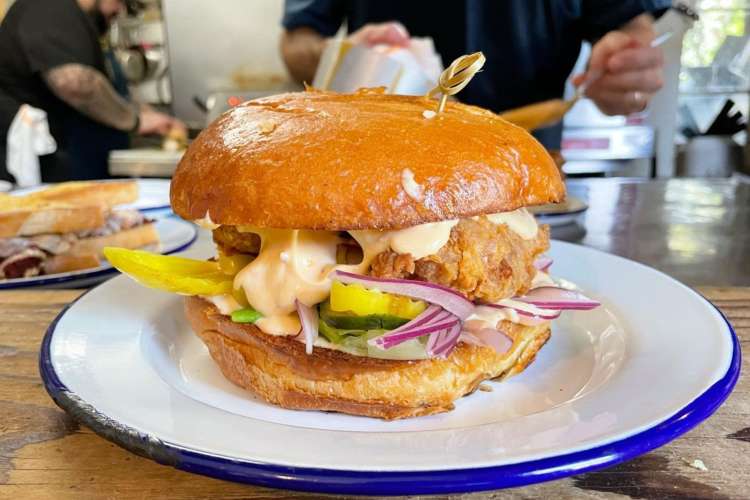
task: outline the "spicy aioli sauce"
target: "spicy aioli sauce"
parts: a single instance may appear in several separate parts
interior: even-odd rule
[[[487,219],[494,224],[505,224],[514,232],[522,238],[527,240],[532,239],[537,236],[538,226],[533,215],[524,208],[521,208],[514,211],[487,215]]]
[[[255,323],[263,332],[273,335],[296,335],[300,330],[300,323],[296,313],[296,299],[309,306],[320,303],[330,295],[331,280],[330,275],[336,269],[359,274],[366,272],[375,256],[390,248],[401,254],[411,254],[415,260],[437,253],[448,241],[452,230],[458,223],[458,219],[434,223],[430,223],[393,231],[350,231],[351,236],[357,241],[363,251],[363,262],[355,265],[337,265],[336,260],[337,245],[342,242],[337,232],[326,231],[238,228],[242,231],[257,233],[261,240],[260,254],[234,277],[234,288],[243,290],[250,305],[264,316]],[[488,215],[487,219],[496,224],[505,224],[524,239],[536,237],[537,226],[533,216],[523,209],[508,213]],[[206,298],[222,309],[229,310],[225,299]]]
[[[336,267],[336,247],[341,241],[336,232],[297,230],[259,229],[251,231],[261,236],[261,246],[259,255],[235,276],[234,287],[243,289],[250,304],[265,317],[282,316],[288,315],[296,310],[296,300],[311,306],[323,301],[330,294],[330,280],[327,275]]]
[[[411,254],[414,259],[420,259],[438,252],[449,240],[452,228],[458,224],[459,220],[450,220],[441,222],[424,224],[405,229],[389,231],[351,231],[350,233],[363,249],[363,255],[374,256],[389,248],[400,254]]]

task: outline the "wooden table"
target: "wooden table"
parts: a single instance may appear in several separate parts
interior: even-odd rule
[[[44,390],[37,369],[38,350],[45,329],[61,308],[79,295],[79,290],[0,292],[0,456],[0,498],[67,499],[102,498],[288,498],[292,492],[233,484],[182,472],[130,454],[80,426],[55,406]],[[733,394],[711,419],[669,445],[619,466],[558,481],[518,489],[469,495],[463,498],[674,498],[750,498],[750,381],[742,376]],[[718,305],[734,325],[743,347],[750,343],[750,288],[701,288],[701,292]],[[709,470],[700,470],[690,464],[699,459]],[[745,357],[743,371],[750,368]]]

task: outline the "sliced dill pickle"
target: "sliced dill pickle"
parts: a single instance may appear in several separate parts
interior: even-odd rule
[[[358,284],[352,284],[346,285],[337,281],[333,281],[331,289],[330,299],[331,309],[335,311],[349,312],[359,316],[376,315],[391,315],[397,317],[411,319],[417,316],[426,309],[428,304],[424,301],[412,299],[408,297],[381,292],[377,290],[365,288]]]
[[[347,312],[333,311],[330,307],[330,303],[327,301],[320,305],[320,315],[321,319],[334,328],[345,330],[391,330],[401,326],[410,320],[387,314],[375,314],[360,316]]]

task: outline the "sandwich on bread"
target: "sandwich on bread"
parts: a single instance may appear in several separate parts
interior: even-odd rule
[[[102,248],[113,245],[129,248],[138,248],[158,243],[158,235],[152,223],[136,210],[113,210],[114,206],[135,201],[138,196],[138,185],[132,181],[112,182],[73,182],[63,183],[22,196],[0,195],[0,279],[11,279],[66,272],[101,266]]]
[[[348,95],[316,91],[292,93],[247,102],[226,112],[191,144],[176,171],[171,186],[171,205],[176,214],[212,230],[218,253],[213,261],[197,261],[110,248],[104,250],[113,265],[145,285],[186,295],[184,314],[227,379],[273,404],[292,409],[333,411],[389,419],[427,415],[452,410],[455,400],[476,390],[482,381],[507,377],[522,372],[549,338],[551,322],[565,309],[590,309],[598,304],[575,291],[558,287],[548,274],[549,229],[538,225],[525,207],[562,201],[566,191],[556,165],[544,148],[527,132],[482,109],[452,102],[437,116],[431,99],[364,90]]]

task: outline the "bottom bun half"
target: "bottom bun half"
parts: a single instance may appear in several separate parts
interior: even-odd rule
[[[532,327],[514,325],[509,334],[514,340],[512,348],[501,356],[490,348],[460,343],[446,360],[395,361],[361,357],[334,350],[316,347],[311,355],[306,355],[304,344],[291,337],[272,336],[264,333],[253,325],[235,323],[221,313],[210,303],[198,297],[186,297],[185,302],[186,316],[192,327],[209,349],[210,354],[226,378],[270,403],[289,409],[331,411],[391,420],[433,414],[451,410],[455,400],[476,390],[482,381],[506,377],[519,373],[534,360],[536,354],[550,337],[549,324]]]

